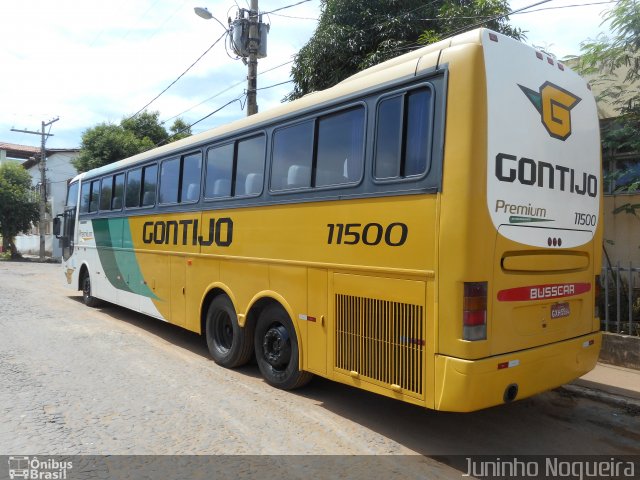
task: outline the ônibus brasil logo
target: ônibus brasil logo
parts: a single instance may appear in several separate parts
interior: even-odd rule
[[[35,480],[68,480],[68,470],[73,469],[73,462],[69,461],[60,461],[52,458],[48,458],[44,460],[38,459],[38,457],[21,456],[10,456],[8,459],[9,475],[10,480],[18,479]]]
[[[571,135],[571,111],[581,100],[581,99],[564,89],[550,82],[546,82],[540,87],[538,92],[518,84],[520,88],[536,109],[541,116],[542,123],[551,137],[564,141]]]

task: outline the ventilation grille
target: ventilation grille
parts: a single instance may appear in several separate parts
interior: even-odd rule
[[[336,294],[336,354],[335,363],[337,368],[352,372],[357,372],[359,378],[367,378],[391,387],[396,390],[400,387],[404,391],[412,392],[421,396],[423,391],[423,353],[424,349],[423,330],[423,310],[422,306],[368,298]]]

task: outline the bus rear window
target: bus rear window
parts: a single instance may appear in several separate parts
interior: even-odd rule
[[[378,106],[376,132],[375,167],[375,178],[382,180],[390,180],[421,176],[427,172],[429,165],[429,149],[431,134],[431,109],[432,97],[431,90],[427,88],[419,88],[383,99]]]

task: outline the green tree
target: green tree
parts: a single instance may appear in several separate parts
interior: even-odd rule
[[[14,244],[15,236],[29,230],[35,222],[39,221],[39,208],[37,199],[33,198],[31,187],[31,179],[29,174],[21,165],[11,162],[0,164],[0,233],[3,239],[3,247],[11,252],[11,258],[21,257]]]
[[[166,141],[169,137],[169,135],[163,126],[159,122],[160,111],[150,112],[144,111],[136,116],[121,120],[121,125],[124,130],[132,132],[137,138],[142,139],[147,138],[155,145]]]
[[[148,137],[138,138],[133,131],[125,129],[119,125],[104,123],[100,124],[83,132],[80,153],[72,162],[75,168],[80,172],[103,166],[128,157],[149,149],[154,147],[154,143]]]
[[[603,14],[603,23],[609,22],[610,35],[601,34],[595,39],[591,39],[582,43],[580,56],[576,58],[578,70],[582,73],[598,77],[595,82],[601,91],[599,98],[608,102],[620,113],[616,120],[605,126],[602,132],[603,152],[607,155],[612,153],[640,152],[640,3],[636,0],[618,0],[614,6]],[[637,190],[640,186],[640,177],[626,184],[624,190]],[[612,172],[614,177],[624,175],[628,172],[620,171]]]
[[[171,141],[175,141],[191,136],[192,134],[190,125],[189,125],[180,118],[177,118],[174,122],[170,128],[171,136]]]
[[[153,148],[158,145],[174,141],[192,135],[188,125],[180,118],[176,119],[169,131],[174,132],[183,131],[178,135],[170,135],[159,120],[160,113],[144,111],[134,118],[125,118],[118,125],[110,123],[102,123],[86,130],[82,136],[80,153],[72,162],[75,168],[80,172],[85,171],[115,162]]]
[[[510,10],[508,0],[450,0],[444,2],[439,9],[437,18],[432,27],[428,28],[420,37],[420,43],[427,44],[440,40],[454,33],[461,33],[483,21],[482,26],[520,40],[524,39],[524,32],[520,29],[510,26],[507,15]]]
[[[293,100],[311,92],[327,88],[360,71],[420,46],[440,39],[486,20],[484,25],[516,38],[522,38],[522,32],[509,26],[506,15],[509,11],[508,0],[436,0],[429,2],[422,0],[321,0],[322,11],[316,31],[307,44],[303,46],[294,59],[292,70],[294,89],[284,100]]]

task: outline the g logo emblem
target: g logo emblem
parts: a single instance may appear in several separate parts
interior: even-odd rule
[[[566,90],[550,82],[545,82],[537,92],[521,85],[518,85],[540,114],[542,123],[551,137],[564,141],[571,135],[571,116],[570,111],[582,100]]]

